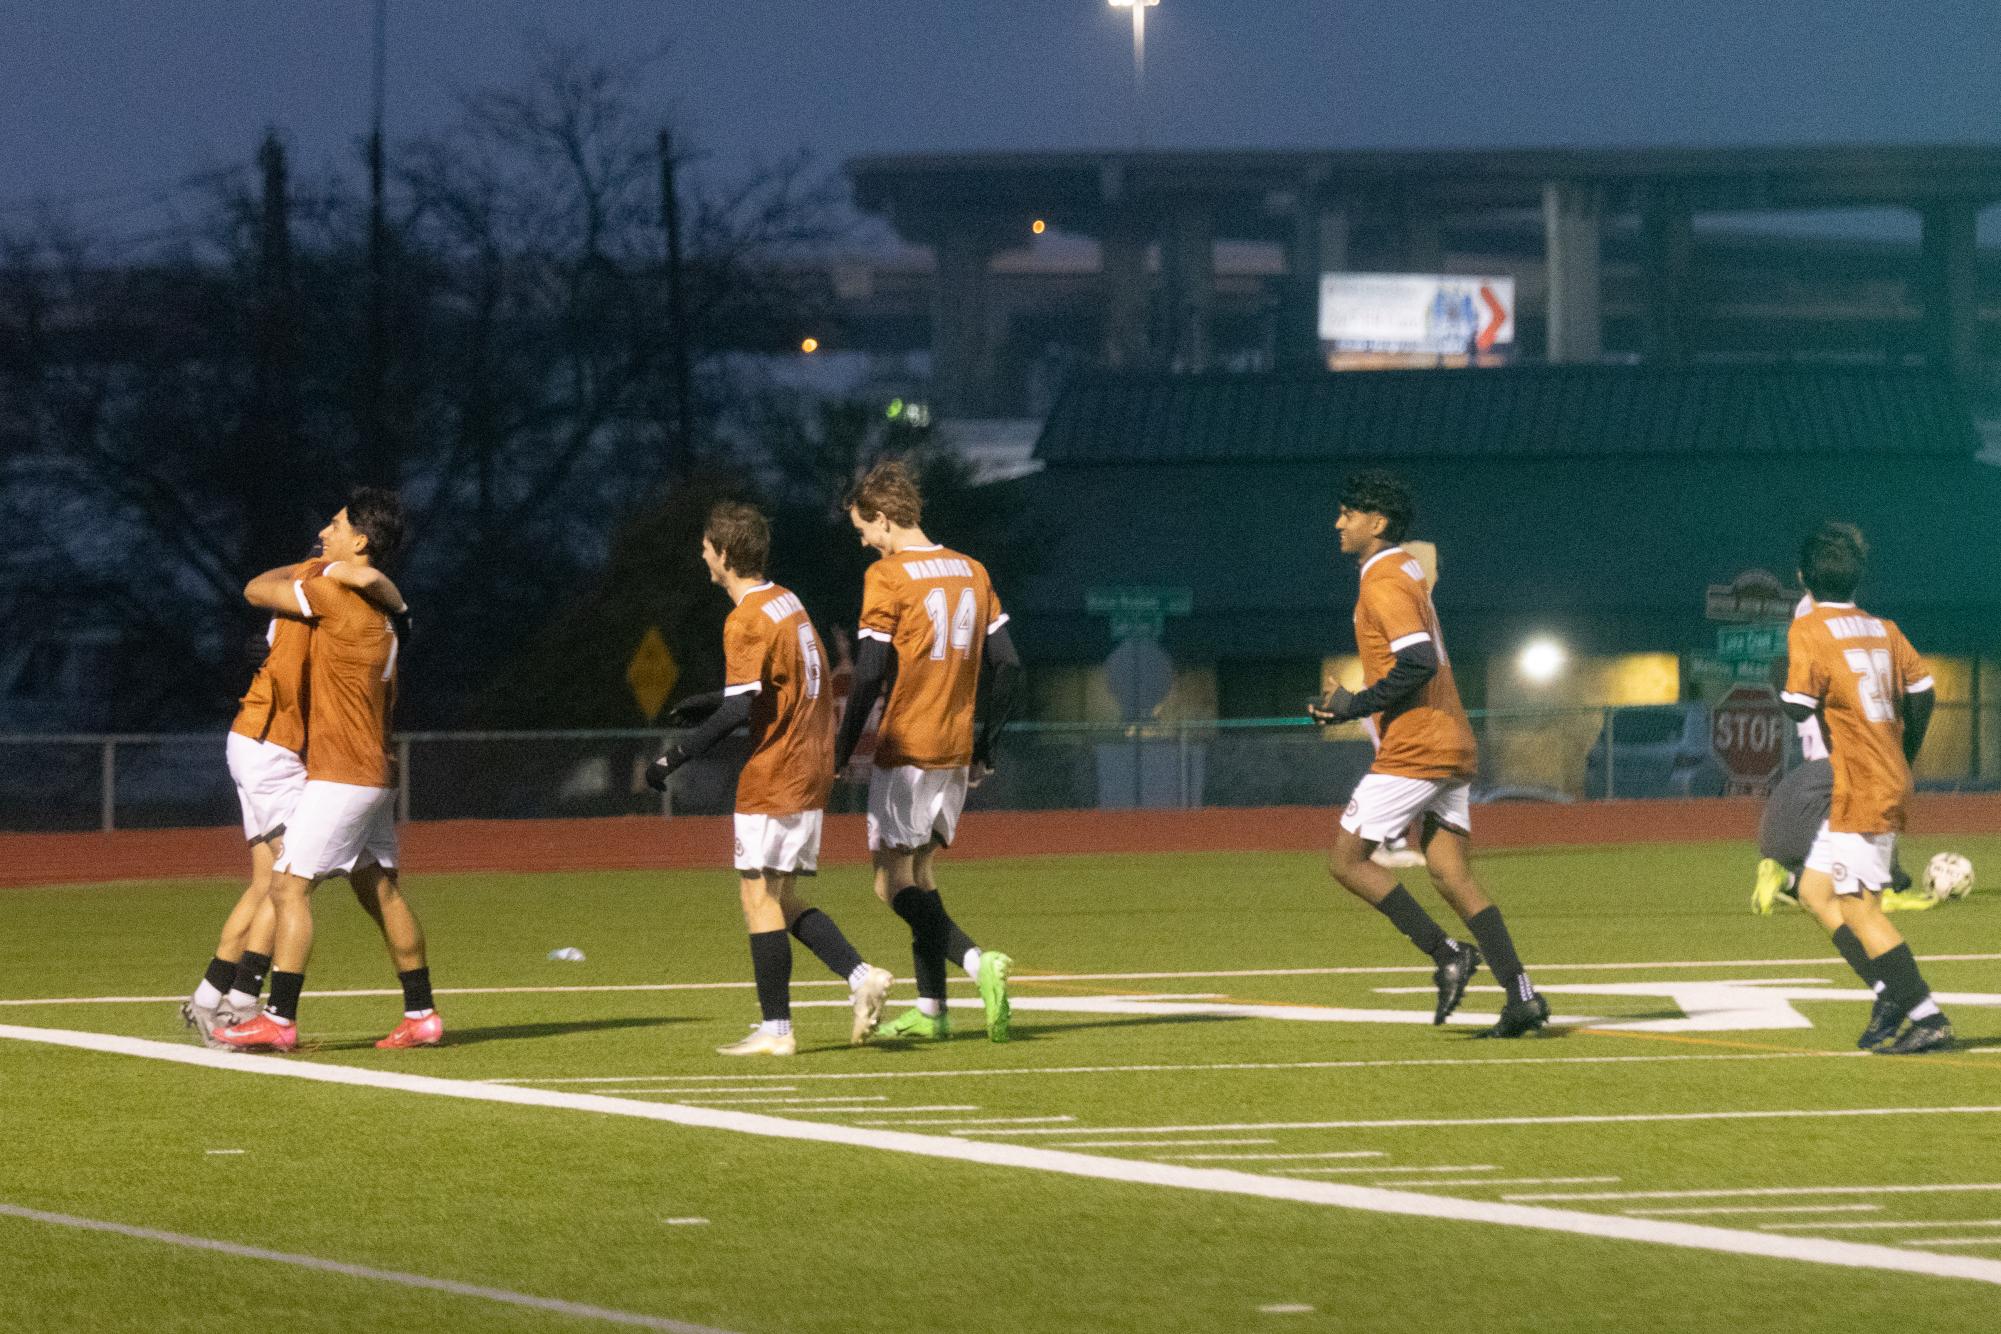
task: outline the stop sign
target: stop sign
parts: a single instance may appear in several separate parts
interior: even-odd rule
[[[1729,691],[1714,709],[1712,721],[1712,746],[1716,757],[1731,778],[1744,783],[1757,783],[1774,777],[1782,766],[1790,723],[1779,707],[1775,694],[1767,684],[1738,684]]]

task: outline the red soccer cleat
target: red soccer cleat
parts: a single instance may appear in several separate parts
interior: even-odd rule
[[[444,1032],[441,1016],[435,1011],[421,1019],[413,1019],[405,1017],[389,1035],[375,1043],[377,1049],[399,1049],[423,1046],[436,1046],[441,1043]]]
[[[213,1038],[222,1045],[235,1050],[268,1050],[280,1052],[290,1052],[296,1049],[298,1038],[296,1025],[280,1023],[267,1013],[261,1013],[245,1023],[214,1031]]]

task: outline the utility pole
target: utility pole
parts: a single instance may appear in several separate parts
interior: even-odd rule
[[[385,406],[388,359],[387,302],[387,236],[384,193],[384,129],[386,82],[386,0],[376,0],[374,14],[371,121],[367,150],[370,197],[367,300],[366,360],[363,402],[361,481],[377,484],[394,484],[398,461],[391,456]]]
[[[264,569],[295,551],[309,529],[301,531],[302,507],[318,500],[299,485],[296,416],[297,330],[291,259],[286,153],[275,132],[270,132],[258,151],[261,191],[254,297],[251,401],[237,449],[246,470],[245,563],[246,569]]]
[[[681,220],[675,176],[676,166],[671,131],[663,128],[658,136],[662,220],[666,239],[666,287],[676,428],[668,456],[669,473],[678,474],[685,472],[692,462],[693,436],[689,332],[685,298]]]

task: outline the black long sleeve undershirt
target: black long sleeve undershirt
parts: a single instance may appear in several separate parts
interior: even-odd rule
[[[873,706],[891,674],[894,662],[891,645],[885,641],[865,636],[858,641],[853,681],[842,722],[835,742],[834,767],[837,774],[844,771],[857,746]]]
[[[1434,644],[1429,639],[1398,651],[1391,669],[1377,682],[1353,696],[1348,712],[1350,717],[1364,717],[1371,714],[1393,710],[1413,697],[1437,672],[1439,663]]]
[[[1002,625],[987,636],[983,656],[980,685],[976,698],[975,740],[973,758],[974,764],[992,768],[1001,731],[1014,715],[1019,703],[1019,688],[1025,673],[1006,626]]]
[[[1935,689],[1907,693],[1904,697],[1903,717],[1904,721],[1903,747],[1907,762],[1914,762],[1930,725],[1936,700]]]
[[[700,725],[673,744],[682,752],[683,760],[692,759],[704,754],[731,732],[748,722],[755,692],[746,691],[724,697],[714,712]]]

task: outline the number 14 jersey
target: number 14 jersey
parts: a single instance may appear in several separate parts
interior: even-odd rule
[[[1784,696],[1791,703],[1818,708],[1827,736],[1835,779],[1828,828],[1839,833],[1882,834],[1902,831],[1912,779],[1903,750],[1903,695],[1933,689],[1933,680],[1919,656],[1894,622],[1864,613],[1853,604],[1821,602],[1792,621],[1788,636],[1788,672]]]
[[[866,575],[859,635],[890,644],[895,652],[895,676],[884,709],[874,761],[877,767],[956,768],[971,763],[976,691],[986,637],[1007,622],[984,566],[972,558],[939,546],[909,548],[876,561]]]
[[[753,694],[748,726],[754,751],[740,773],[735,810],[744,814],[788,815],[823,809],[832,787],[835,716],[824,651],[798,596],[768,581],[749,590],[724,622],[725,695]]]

